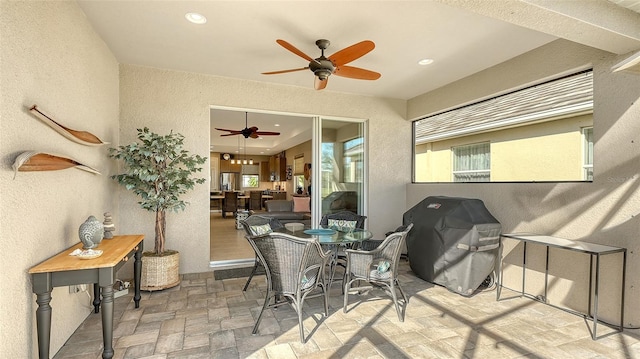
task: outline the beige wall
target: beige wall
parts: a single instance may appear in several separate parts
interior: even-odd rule
[[[37,354],[35,311],[37,307],[28,272],[29,268],[70,246],[79,242],[78,227],[90,214],[102,221],[104,211],[112,211],[117,234],[124,231],[119,220],[115,181],[108,178],[115,165],[107,156],[106,147],[88,147],[69,141],[29,113],[27,108],[35,104],[69,128],[89,131],[106,141],[118,143],[118,64],[108,48],[95,33],[82,12],[74,2],[52,2],[2,1],[0,5],[1,96],[0,147],[3,158],[0,185],[0,240],[2,247],[0,294],[0,334],[0,358],[36,358]],[[86,293],[70,294],[67,286],[53,289],[51,303],[52,311],[51,358],[91,311],[89,298]],[[100,170],[103,175],[95,175],[77,169],[43,172],[19,172],[15,178],[11,166],[17,154],[27,149],[69,156]]]
[[[555,181],[582,180],[582,155],[583,151],[582,128],[592,126],[592,115],[585,115],[576,117],[467,136],[420,145],[416,149],[416,182],[452,182],[452,147],[489,142],[491,155],[491,181]]]
[[[136,127],[147,126],[160,133],[172,130],[182,133],[186,137],[185,148],[193,152],[206,155],[209,151],[209,132],[209,110],[212,105],[285,112],[309,115],[320,115],[368,119],[370,140],[377,145],[369,147],[371,157],[378,163],[371,168],[369,175],[370,204],[368,208],[369,226],[375,233],[384,233],[399,224],[405,208],[405,185],[410,182],[411,160],[398,162],[398,158],[411,158],[411,126],[405,119],[406,101],[341,94],[298,87],[283,86],[175,71],[162,70],[130,65],[120,65],[120,76],[121,112],[120,135],[123,142],[130,142],[134,137]],[[184,212],[170,214],[167,218],[167,247],[181,251],[182,259],[180,269],[182,273],[209,271],[209,184],[202,184],[184,198],[191,203]],[[153,237],[153,215],[138,209],[133,196],[120,189],[118,193],[121,199],[122,228],[129,231],[142,232],[147,236],[145,247],[150,248]],[[394,132],[395,137],[387,136]]]
[[[409,101],[409,117],[414,118],[434,113],[461,103],[466,103],[562,73],[567,73],[590,66],[594,67],[594,146],[595,170],[593,183],[486,183],[464,184],[411,184],[407,186],[407,208],[411,207],[427,196],[436,195],[458,196],[482,199],[495,217],[502,223],[504,232],[534,232],[628,248],[625,325],[636,326],[640,325],[640,278],[635,275],[640,269],[638,236],[640,199],[640,157],[640,141],[636,138],[640,132],[640,82],[637,75],[625,73],[611,73],[610,68],[625,57],[618,57],[562,40],[558,40],[522,56]],[[584,310],[586,306],[587,290],[588,258],[566,252],[552,251],[551,264],[552,274],[550,300],[554,303]],[[600,296],[600,313],[604,319],[617,323],[619,316],[616,308],[619,301],[621,255],[604,262]],[[521,278],[521,268],[515,264],[521,262],[521,245],[512,251],[513,243],[505,240],[505,260],[509,267],[506,285],[518,289]],[[528,278],[528,290],[542,292],[543,254],[539,251],[528,256],[535,266]]]

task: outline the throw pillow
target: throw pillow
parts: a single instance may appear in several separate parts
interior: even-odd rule
[[[328,223],[327,224],[329,228],[338,228],[355,229],[356,227],[357,221],[353,221],[336,219],[328,219]]]
[[[254,236],[264,235],[265,234],[273,232],[269,224],[268,223],[266,224],[260,225],[250,226],[250,229]]]
[[[390,263],[387,261],[380,261],[378,265],[377,264],[377,269],[378,273],[383,273],[387,272],[390,266]]]
[[[310,197],[293,197],[293,212],[310,212]]]

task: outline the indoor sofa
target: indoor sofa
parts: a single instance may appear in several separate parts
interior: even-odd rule
[[[301,223],[308,227],[311,223],[310,210],[310,204],[309,197],[294,197],[294,200],[269,200],[265,201],[266,212],[259,213],[259,215],[278,219],[282,223]]]

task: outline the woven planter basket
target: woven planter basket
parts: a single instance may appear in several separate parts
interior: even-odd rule
[[[153,291],[161,290],[177,286],[180,282],[179,269],[179,252],[175,251],[174,253],[162,256],[149,255],[146,253],[143,254],[142,259],[141,281],[140,290]]]

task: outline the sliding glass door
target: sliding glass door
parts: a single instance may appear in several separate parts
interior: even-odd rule
[[[319,141],[314,142],[314,163],[319,164],[313,168],[312,195],[316,204],[314,219],[319,220],[324,214],[346,211],[366,215],[366,170],[367,166],[366,147],[366,122],[317,118],[315,128],[317,136],[313,137]]]

